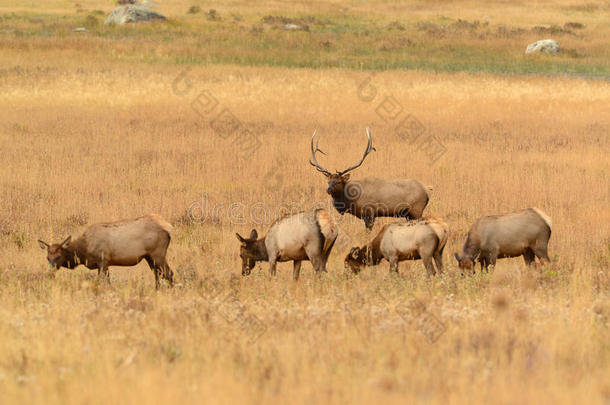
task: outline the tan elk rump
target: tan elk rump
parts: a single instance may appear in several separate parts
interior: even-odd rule
[[[441,219],[431,217],[411,221],[404,223],[396,223],[384,225],[372,242],[362,247],[353,247],[345,259],[345,266],[355,273],[359,272],[362,266],[370,266],[379,264],[385,258],[390,264],[390,271],[398,272],[398,262],[406,260],[422,260],[429,276],[436,273],[432,263],[433,259],[440,274],[443,270],[442,254],[448,238],[449,228]]]
[[[108,276],[108,266],[133,266],[145,259],[155,275],[155,285],[159,288],[159,275],[164,278],[173,286],[173,273],[166,259],[166,254],[171,238],[172,226],[161,217],[155,214],[150,214],[145,216],[130,220],[95,224],[91,226],[78,238],[73,241],[69,235],[62,243],[49,244],[41,240],[38,241],[42,249],[47,249],[47,258],[51,266],[57,269],[64,267],[72,269],[81,264],[90,269],[97,269],[99,274]]]
[[[309,260],[318,274],[326,271],[326,264],[338,234],[338,229],[328,212],[322,209],[316,209],[281,218],[274,223],[263,238],[259,239],[257,231],[253,228],[249,238],[245,238],[238,234],[235,234],[241,243],[240,254],[242,261],[242,275],[249,275],[252,269],[258,261],[269,261],[271,275],[276,275],[276,262],[293,261],[293,279],[298,280],[302,260]]]
[[[349,213],[363,220],[367,229],[372,229],[376,217],[404,217],[408,219],[416,219],[421,218],[429,200],[427,188],[418,181],[411,179],[388,180],[370,177],[359,180],[350,180],[350,171],[359,167],[370,152],[375,151],[369,129],[367,127],[366,132],[368,140],[367,146],[361,160],[356,164],[342,171],[332,173],[319,164],[316,157],[316,152],[325,153],[319,149],[317,142],[314,146],[315,130],[311,140],[311,156],[310,164],[328,178],[328,184],[327,193],[332,196],[334,206],[340,214]]]
[[[534,264],[536,256],[543,264],[550,261],[547,250],[552,230],[552,225],[550,217],[537,208],[529,208],[508,214],[485,216],[477,219],[471,227],[462,250],[462,255],[454,254],[461,269],[473,269],[476,261],[480,262],[481,270],[488,269],[489,265],[495,266],[497,259],[523,256],[526,265]]]

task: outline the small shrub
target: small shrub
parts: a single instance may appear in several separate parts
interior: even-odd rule
[[[564,48],[560,50],[561,54],[565,55],[571,58],[581,58],[585,57],[585,55],[574,49]]]
[[[200,6],[194,5],[188,9],[187,14],[196,14],[200,13],[201,9]]]
[[[576,29],[582,29],[586,26],[584,24],[577,22],[566,22],[563,27],[565,30]]]
[[[220,21],[221,19],[220,15],[219,15],[215,9],[211,9],[206,13],[205,13],[207,20],[212,21]]]
[[[85,27],[90,29],[93,28],[97,27],[100,25],[100,21],[99,20],[95,15],[91,14],[89,14],[85,19],[84,23],[83,24]]]
[[[81,212],[74,214],[70,215],[66,218],[65,223],[66,225],[71,227],[76,226],[82,226],[87,224],[89,219],[87,213],[85,212]]]
[[[388,23],[387,29],[390,30],[396,30],[403,31],[406,29],[404,25],[397,21],[394,21],[389,24]]]

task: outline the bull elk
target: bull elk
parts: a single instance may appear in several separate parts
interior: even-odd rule
[[[463,247],[461,256],[455,253],[455,257],[461,270],[473,270],[476,261],[480,262],[481,270],[488,270],[489,265],[495,266],[497,259],[523,256],[525,262],[528,266],[535,262],[536,256],[542,264],[550,261],[547,250],[552,229],[552,225],[550,217],[537,208],[530,208],[507,214],[486,216],[478,218],[471,227],[468,233],[466,241]]]
[[[368,127],[366,133],[368,140],[367,146],[362,157],[358,163],[342,171],[331,172],[320,165],[316,157],[317,152],[325,154],[318,146],[318,141],[314,146],[315,130],[311,139],[311,156],[310,164],[328,178],[328,184],[327,193],[332,197],[334,206],[341,215],[349,213],[364,221],[366,227],[369,231],[373,227],[376,217],[404,217],[408,220],[421,218],[424,210],[429,200],[427,189],[419,181],[411,179],[388,180],[370,177],[359,180],[350,180],[349,172],[361,166],[367,156],[376,149],[372,146],[372,138]]]
[[[276,275],[276,262],[293,261],[293,279],[298,281],[302,260],[309,260],[318,274],[326,271],[326,264],[329,256],[338,234],[338,229],[328,212],[322,209],[315,210],[296,214],[279,219],[270,227],[266,235],[259,240],[257,230],[252,230],[249,238],[245,238],[237,233],[236,236],[241,243],[240,254],[242,261],[242,276],[249,275],[252,269],[258,261],[269,261],[271,275]]]
[[[47,258],[51,266],[58,270],[62,267],[73,269],[81,264],[90,269],[98,269],[98,275],[109,277],[108,266],[134,266],[144,258],[155,274],[155,283],[157,290],[160,286],[159,275],[173,285],[173,273],[166,259],[166,254],[171,238],[170,233],[173,227],[162,218],[154,213],[136,219],[105,223],[92,224],[79,238],[73,241],[70,235],[63,242],[50,244],[38,239],[40,247],[47,250]]]
[[[350,269],[355,273],[359,273],[362,266],[378,265],[383,258],[390,262],[390,272],[398,272],[398,265],[400,261],[421,259],[429,276],[436,273],[432,262],[433,258],[439,273],[443,272],[442,254],[447,241],[449,232],[447,224],[440,219],[432,218],[413,220],[406,223],[385,224],[373,241],[362,247],[353,247],[345,259],[345,267]]]

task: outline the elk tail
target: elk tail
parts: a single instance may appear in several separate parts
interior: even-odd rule
[[[163,218],[159,215],[153,213],[148,216],[165,231],[167,232],[170,237],[171,237],[171,233],[173,230],[173,226]]]
[[[533,207],[532,209],[540,216],[547,225],[550,231],[552,231],[552,222],[550,217],[541,210],[537,208]]]
[[[336,227],[332,218],[327,211],[322,209],[319,209],[315,211],[316,220],[322,239],[322,243],[321,250],[323,254],[326,254],[332,247],[337,237],[337,232]]]
[[[437,250],[441,250],[447,242],[449,234],[449,228],[447,224],[441,219],[437,217],[429,217],[428,222],[429,226],[433,229],[439,240],[439,244],[438,245]]]

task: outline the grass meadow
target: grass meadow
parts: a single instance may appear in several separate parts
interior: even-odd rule
[[[610,178],[610,98],[607,2],[580,3],[567,1],[522,3],[462,1],[401,4],[391,1],[291,3],[291,14],[284,2],[163,2],[158,9],[171,19],[165,24],[110,29],[100,24],[113,4],[88,1],[7,2],[0,8],[0,404],[195,403],[509,403],[608,403],[610,399]],[[331,210],[324,177],[309,165],[309,140],[315,128],[320,136],[323,166],[340,170],[357,161],[365,148],[365,126],[370,126],[376,149],[352,177],[414,178],[434,188],[426,213],[444,218],[452,230],[445,252],[445,274],[427,279],[422,262],[402,262],[399,275],[389,275],[387,261],[355,276],[344,273],[343,260],[350,248],[371,239],[361,222]],[[155,291],[153,275],[144,262],[134,268],[110,268],[111,284],[98,281],[96,272],[81,268],[51,273],[36,239],[57,242],[95,223],[134,217],[158,212],[175,226],[168,256],[178,285]],[[256,267],[250,277],[242,277],[236,232],[264,231],[286,206],[303,209],[327,206],[340,225],[341,236],[329,260],[329,274],[317,279],[309,263],[304,263],[299,282],[292,282],[291,264],[279,264],[277,277],[270,278],[266,262]],[[452,254],[462,246],[469,226],[481,215],[507,212],[536,205],[553,218],[549,266],[526,268],[522,259],[501,259],[492,273],[461,276]],[[575,34],[559,33],[558,41],[572,51],[554,58],[522,56],[535,26],[560,27],[571,21],[586,25]],[[417,142],[400,135],[395,128],[407,116],[425,137],[433,136],[445,151],[434,163]],[[281,16],[309,24],[309,30],[289,33],[261,21],[267,16]],[[246,149],[235,133],[248,134],[258,146]],[[481,22],[475,28],[446,28],[460,20]],[[89,21],[87,34],[71,32]],[[191,5],[200,5],[201,13],[186,14]],[[209,9],[216,9],[221,20],[209,19]],[[216,120],[220,111],[237,121]],[[377,220],[374,233],[388,220]]]

